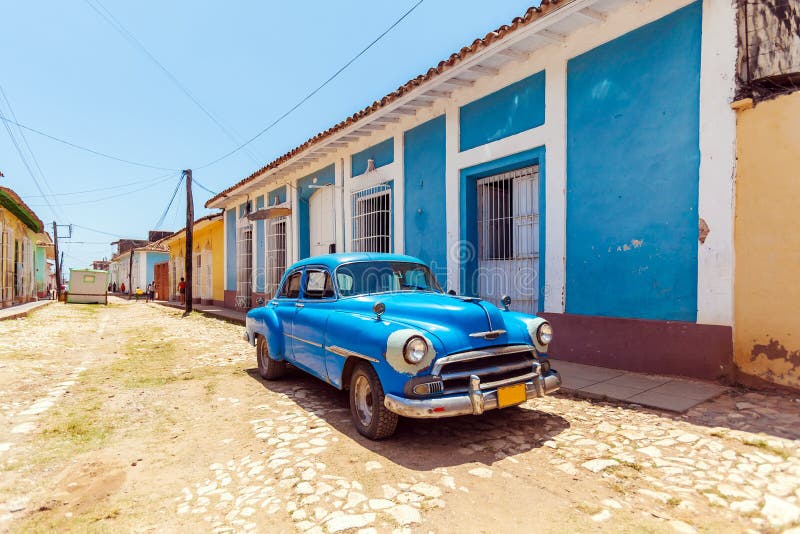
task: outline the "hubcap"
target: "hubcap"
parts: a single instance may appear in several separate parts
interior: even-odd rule
[[[365,376],[361,375],[357,377],[354,390],[354,396],[356,411],[361,424],[367,428],[371,423],[373,412],[373,401],[371,389],[368,379]]]

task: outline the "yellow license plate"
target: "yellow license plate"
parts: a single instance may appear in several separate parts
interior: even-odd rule
[[[501,387],[497,389],[498,408],[501,408],[514,405],[527,401],[526,391],[526,387],[524,383],[519,384]]]

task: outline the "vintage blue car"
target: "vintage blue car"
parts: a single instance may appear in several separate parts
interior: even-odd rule
[[[507,310],[511,300],[504,296],[504,310],[481,299],[444,293],[426,264],[413,257],[393,254],[353,253],[312,257],[296,263],[286,271],[275,297],[247,314],[245,339],[256,348],[259,375],[269,381],[282,377],[288,363],[311,374],[340,389],[349,389],[351,415],[359,433],[374,440],[393,435],[400,415],[415,418],[436,418],[472,414],[519,404],[533,397],[540,397],[560,388],[561,376],[551,367],[545,353],[552,338],[552,326],[544,319]]]

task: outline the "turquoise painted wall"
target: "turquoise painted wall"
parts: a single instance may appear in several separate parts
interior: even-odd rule
[[[285,185],[284,185],[268,193],[268,205],[272,206],[276,204],[281,204],[285,202],[287,197],[287,189]]]
[[[225,284],[225,290],[230,291],[236,290],[236,236],[237,210],[236,208],[225,211],[225,230],[226,250],[227,252],[225,260],[226,269]]]
[[[461,243],[459,251],[460,277],[460,294],[477,297],[479,293],[477,204],[477,181],[482,178],[534,165],[539,166],[539,189],[538,193],[539,209],[539,256],[537,280],[530,282],[537,286],[539,312],[543,309],[545,290],[545,265],[544,261],[546,249],[546,150],[543,146],[460,170],[460,235]]]
[[[265,286],[265,220],[257,220],[255,224],[255,267],[256,271],[255,276],[255,283],[254,292],[265,292]],[[264,208],[265,200],[264,195],[256,197],[256,210]]]
[[[298,243],[299,259],[303,259],[310,256],[310,242],[309,199],[318,189],[310,186],[321,186],[335,183],[335,176],[334,165],[332,164],[326,167],[308,175],[302,178],[297,181],[298,207],[297,224],[298,222]]]
[[[702,4],[698,2],[575,58],[568,62],[567,135],[567,216],[566,311],[570,313],[633,318],[696,321],[697,283],[699,147],[699,92]]]
[[[446,141],[445,116],[439,116],[404,133],[404,189],[405,193],[404,214],[405,253],[419,258],[429,264],[442,286],[446,287],[447,275],[447,254],[446,213],[443,200],[446,195],[445,175]]]
[[[394,142],[393,138],[389,138],[381,142],[357,153],[351,155],[351,176],[358,176],[366,171],[368,159],[373,159],[376,167],[380,167],[394,162]]]
[[[545,72],[541,71],[460,108],[460,150],[462,151],[510,136],[544,124],[545,90]]]
[[[169,261],[169,253],[165,252],[154,252],[148,251],[144,253],[146,257],[145,262],[146,262],[145,266],[146,278],[142,287],[143,291],[146,287],[146,285],[155,280],[154,273],[154,268],[155,264]]]

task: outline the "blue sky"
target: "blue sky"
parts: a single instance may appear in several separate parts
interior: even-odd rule
[[[0,83],[19,122],[74,143],[126,159],[172,169],[199,167],[238,145],[173,84],[165,73],[91,8],[89,2],[102,11],[96,0],[4,3],[3,28],[0,32]],[[102,5],[179,80],[235,137],[243,141],[256,134],[326,79],[415,4],[417,0],[386,2],[347,0],[339,2],[153,2],[123,2],[102,0]],[[425,0],[408,17],[308,102],[244,150],[213,166],[194,172],[195,179],[215,192],[224,189],[305,140],[359,110],[487,32],[521,15],[536,0]],[[178,181],[178,173],[135,166],[76,150],[25,130],[24,135],[37,161],[31,157],[17,127],[10,126],[50,201],[52,208],[42,198],[4,127],[0,127],[0,183],[17,191],[45,223],[74,224],[72,241],[62,241],[66,267],[84,267],[94,259],[111,256],[113,236],[144,238],[163,213]],[[175,230],[184,226],[185,198],[182,189],[159,229]],[[195,188],[195,216],[209,213],[201,206],[212,195]],[[10,118],[9,106],[0,95],[0,112]]]

